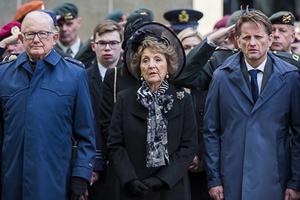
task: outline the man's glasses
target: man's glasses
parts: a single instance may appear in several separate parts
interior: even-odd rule
[[[98,45],[100,45],[98,46],[102,49],[105,49],[108,44],[111,49],[116,49],[120,43],[119,41],[104,41],[100,40],[96,42],[93,42]]]
[[[23,34],[26,40],[33,40],[35,37],[37,35],[39,39],[47,39],[51,33],[52,35],[53,33],[54,32],[45,31],[42,31],[38,32],[24,32]]]

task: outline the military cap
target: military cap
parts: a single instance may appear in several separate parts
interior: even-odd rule
[[[283,24],[294,25],[295,20],[295,16],[290,12],[286,11],[280,11],[276,13],[275,13],[271,16],[269,17],[269,21],[270,20],[272,24]]]
[[[54,25],[55,26],[59,25],[57,24],[56,13],[55,15],[54,11],[46,9],[45,10],[41,10],[41,12],[43,12],[47,14],[52,18]]]
[[[71,3],[64,3],[60,5],[53,9],[56,15],[57,20],[63,20],[65,21],[72,20],[78,17],[78,10],[77,6]]]
[[[111,20],[116,22],[118,23],[126,20],[127,17],[126,13],[122,12],[124,11],[118,10],[116,11],[114,11],[108,14],[105,19],[107,20]]]
[[[170,23],[172,30],[173,28],[174,32],[178,33],[184,29],[190,27],[196,28],[198,25],[198,21],[203,17],[203,13],[199,11],[190,9],[177,9],[175,10],[168,11],[162,16]]]
[[[215,29],[219,29],[225,27],[226,27],[228,20],[230,16],[228,15],[224,15],[221,19],[216,22],[213,28]]]
[[[17,21],[22,22],[22,21],[26,14],[27,14],[32,11],[37,10],[41,10],[45,8],[44,2],[42,1],[32,1],[30,2],[25,3],[19,8],[18,8],[14,17],[13,20]]]
[[[14,21],[10,22],[6,24],[0,28],[0,40],[2,40],[14,34],[18,34],[20,32],[21,24],[21,23],[17,21]]]
[[[236,10],[238,11],[234,11],[229,17],[227,22],[226,27],[228,27],[235,24],[243,13],[243,11],[241,10]]]

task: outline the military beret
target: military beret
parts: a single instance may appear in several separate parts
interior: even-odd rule
[[[18,8],[14,17],[13,20],[19,21],[21,22],[25,16],[27,14],[32,11],[37,10],[41,10],[45,8],[44,3],[43,1],[30,1],[32,2],[25,3],[19,8]]]
[[[0,40],[2,40],[14,34],[18,34],[20,32],[21,24],[21,23],[17,21],[14,21],[10,22],[6,24],[0,28]]]
[[[126,20],[126,13],[123,12],[119,10],[115,11],[114,11],[108,14],[105,19],[108,20],[112,20],[118,23]]]
[[[198,21],[203,17],[203,13],[199,11],[190,9],[176,9],[178,10],[173,10],[165,12],[163,16],[170,24],[172,29],[177,33],[184,29],[189,27],[193,27],[194,28],[198,26]]]
[[[213,28],[215,29],[219,29],[225,27],[226,27],[228,19],[229,19],[229,15],[224,15],[221,19],[216,22]]]
[[[275,13],[271,16],[269,17],[269,21],[270,20],[272,24],[283,24],[294,25],[295,20],[295,16],[290,12],[286,11],[280,11],[276,13]]]
[[[230,16],[228,19],[226,26],[227,27],[228,27],[235,24],[243,13],[243,11],[241,10],[236,10],[238,11],[234,11]]]
[[[78,17],[78,10],[77,6],[71,3],[63,3],[52,10],[55,12],[57,20],[63,20],[65,21],[72,20]]]

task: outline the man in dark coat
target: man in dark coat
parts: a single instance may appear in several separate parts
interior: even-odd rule
[[[272,25],[266,16],[258,11],[246,11],[238,20],[235,27],[237,40],[241,52],[230,57],[215,71],[211,85],[209,89],[204,120],[204,131],[205,159],[208,175],[209,193],[215,199],[245,200],[249,199],[300,199],[300,161],[299,157],[300,147],[300,123],[298,117],[300,110],[300,78],[297,68],[279,59],[275,56],[267,52],[272,42]]]
[[[18,56],[16,60],[0,64],[0,101],[1,107],[0,111],[1,165],[1,200],[19,199],[28,200],[51,200],[56,199],[65,200],[69,199],[69,192],[72,191],[72,198],[76,199],[84,196],[91,178],[95,154],[94,118],[90,101],[85,70],[74,60],[67,60],[61,57],[53,48],[59,37],[52,19],[48,14],[41,11],[33,11],[24,17],[19,38],[27,51]],[[72,142],[74,138],[77,142],[77,149],[72,156]]]
[[[96,130],[96,145],[97,149],[96,158],[96,164],[94,168],[93,177],[93,185],[89,191],[89,199],[102,199],[106,198],[109,185],[105,184],[105,180],[106,152],[106,146],[104,138],[102,137],[100,125],[100,107],[102,99],[102,83],[104,79],[107,69],[116,67],[120,60],[122,50],[121,45],[123,34],[122,27],[117,23],[113,21],[109,20],[105,20],[100,23],[95,27],[93,35],[93,40],[91,44],[91,48],[96,53],[96,57],[91,65],[87,70],[89,87],[90,91],[94,114],[95,114]]]

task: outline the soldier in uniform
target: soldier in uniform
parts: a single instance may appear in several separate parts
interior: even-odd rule
[[[3,61],[15,59],[17,55],[24,52],[25,50],[24,46],[18,38],[18,35],[20,31],[21,25],[21,23],[17,21],[13,21],[6,24],[0,28],[0,54],[1,60],[5,60]]]
[[[294,65],[300,69],[299,55],[295,54],[292,50],[292,43],[294,42],[295,38],[295,29],[294,22],[295,24],[295,19],[294,15],[290,12],[286,11],[280,11],[275,13],[271,16],[269,18],[272,24],[272,30],[273,40],[272,44],[270,48],[273,52],[273,53],[281,58],[286,61]]]
[[[163,16],[170,24],[170,28],[177,34],[181,31],[185,29],[190,27],[196,29],[197,29],[198,23],[199,20],[203,17],[203,13],[199,11],[190,9],[175,9],[177,10],[172,10],[165,12]]]
[[[77,59],[77,58],[81,53],[82,47],[82,43],[79,37],[79,31],[81,24],[81,17],[78,16],[78,10],[77,6],[71,3],[64,3],[53,9],[54,13],[55,12],[58,24],[60,38],[59,36],[59,41],[56,45],[56,49],[57,48],[61,50],[68,56]]]

